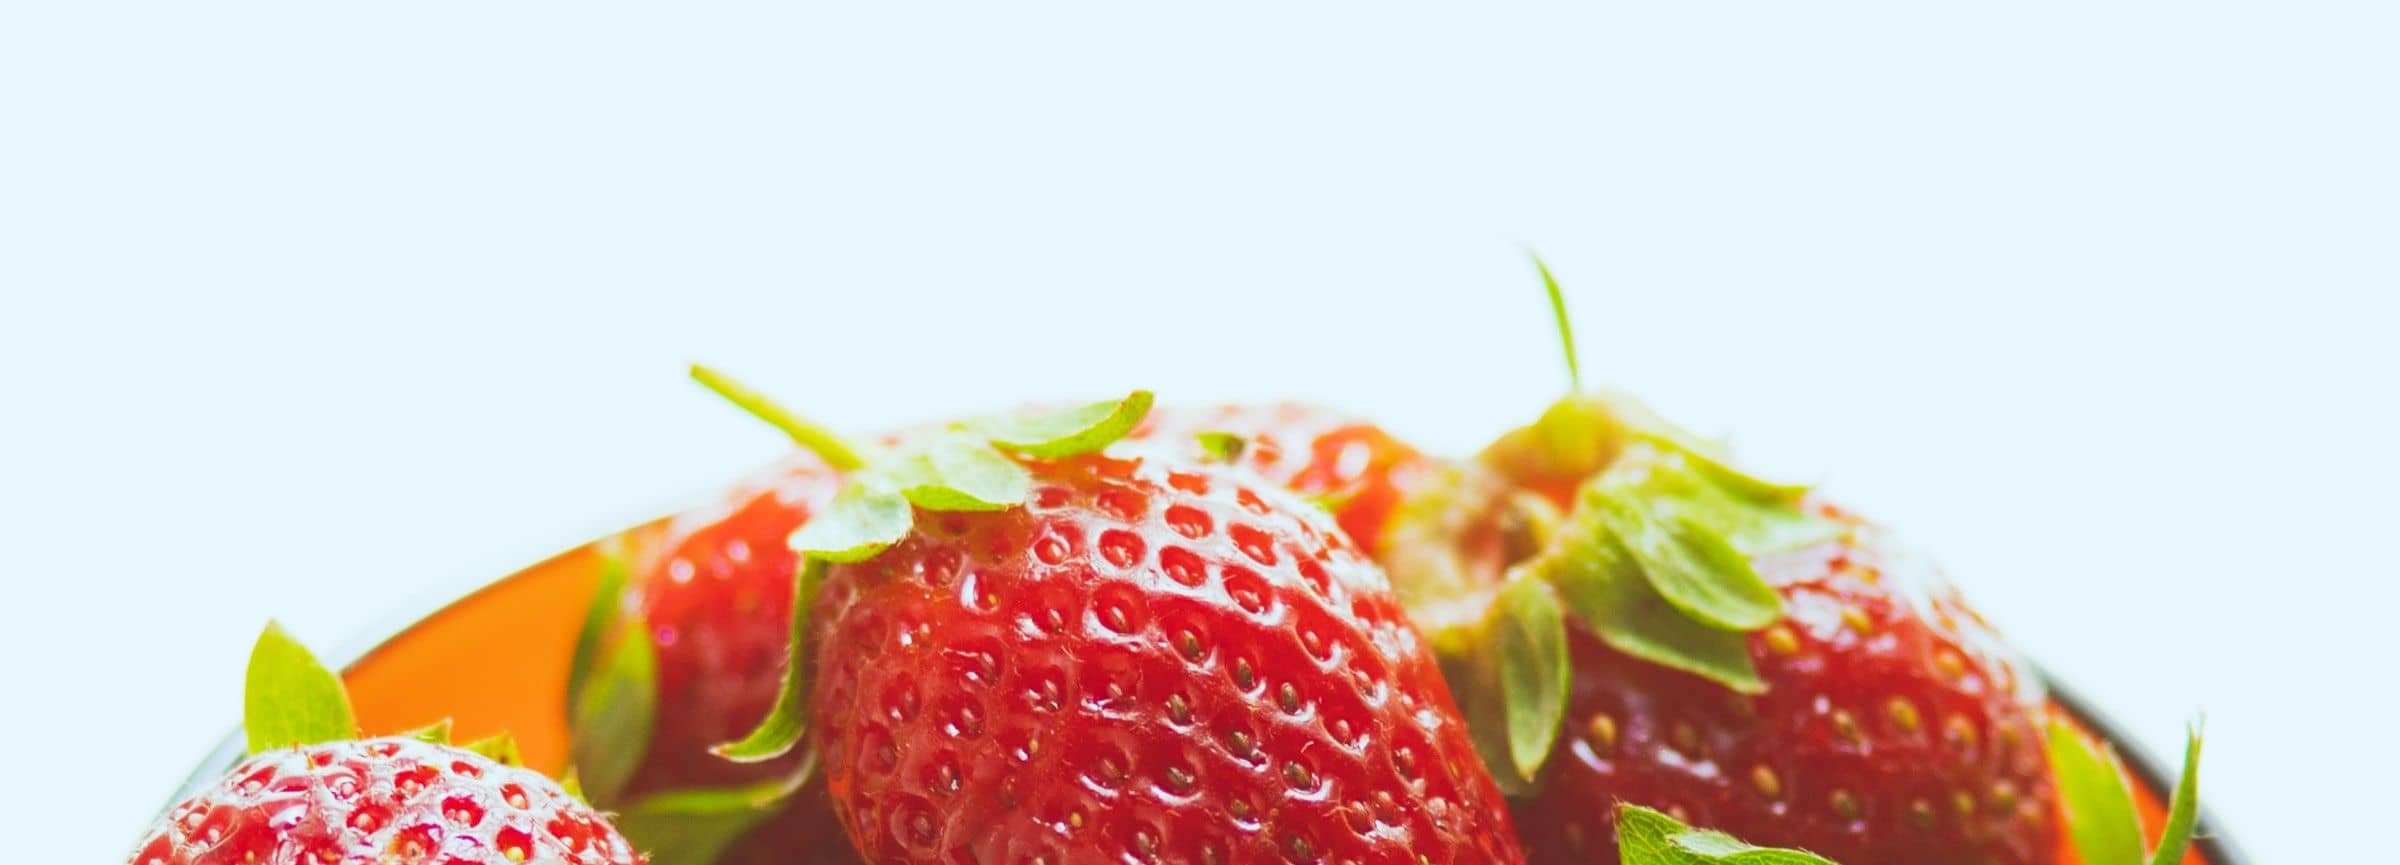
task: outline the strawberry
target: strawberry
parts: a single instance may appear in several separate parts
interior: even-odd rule
[[[671,526],[662,552],[631,587],[656,655],[658,712],[648,751],[626,789],[631,794],[756,781],[789,767],[736,764],[708,753],[711,746],[740,736],[768,714],[784,671],[792,579],[798,563],[786,540],[814,511],[821,510],[839,484],[841,477],[812,456],[800,453],[737,488],[718,508],[677,517]]]
[[[1102,454],[1147,412],[1147,393],[1043,418],[961,427],[885,454],[853,449],[783,413],[763,412],[832,464],[854,470],[851,484],[793,540],[806,553],[797,605],[808,620],[776,712],[752,737],[723,750],[735,759],[766,759],[792,748],[806,730],[822,758],[834,807],[865,860],[876,863],[1263,862],[1517,862],[1521,858],[1500,796],[1480,767],[1432,660],[1379,573],[1322,514],[1251,475],[1177,458],[1166,449]]]
[[[1775,623],[1746,635],[1746,651],[1764,687],[1744,695],[1704,676],[1637,659],[1580,630],[1573,637],[1567,731],[1552,756],[1547,787],[1519,812],[1535,862],[1579,863],[1607,852],[1605,824],[1592,820],[1621,801],[1640,803],[1762,843],[1803,848],[1854,865],[1940,861],[1971,850],[2004,865],[2051,862],[2057,840],[2050,822],[2053,793],[2041,745],[2038,714],[2019,671],[1981,621],[1922,564],[1891,557],[1888,542],[1870,527],[1849,520],[1839,539],[1760,557],[1754,565],[1780,597],[1783,614]]]
[[[583,865],[638,865],[644,861],[602,816],[544,776],[493,757],[505,747],[462,748],[414,737],[358,739],[339,681],[272,625],[253,654],[247,728],[253,752],[215,785],[168,809],[128,859],[130,865],[327,865],[331,863],[376,863],[380,865],[511,865],[529,862]]]
[[[1851,865],[1952,861],[2047,865],[2059,850],[2054,791],[2043,757],[2038,684],[1932,570],[1906,557],[1877,529],[1792,487],[1760,481],[1729,466],[1714,445],[1681,432],[1621,393],[1574,393],[1470,462],[1452,467],[1404,506],[1385,562],[1441,655],[1488,765],[1522,803],[1518,815],[1530,862],[1564,865],[1614,859],[1619,802],[1642,805],[1758,843],[1805,848]],[[1573,349],[1556,283],[1543,268],[1573,374]]]
[[[1264,403],[1164,409],[1153,413],[1132,437],[1171,443],[1198,442],[1217,451],[1211,454],[1255,471],[1267,480],[1326,506],[1360,549],[1376,551],[1393,509],[1433,466],[1433,460],[1374,424],[1322,406],[1303,403]],[[1215,434],[1232,437],[1210,441]]]

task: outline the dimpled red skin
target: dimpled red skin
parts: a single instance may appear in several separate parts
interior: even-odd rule
[[[664,551],[629,590],[634,593],[656,649],[659,705],[652,741],[628,790],[632,794],[733,784],[764,779],[790,770],[792,760],[742,765],[713,756],[710,746],[739,739],[768,714],[781,683],[788,642],[791,595],[797,559],[786,539],[839,488],[840,476],[812,457],[795,455],[733,491],[719,510],[680,517],[672,529]]]
[[[391,865],[513,865],[538,862],[565,865],[636,865],[644,861],[602,817],[536,772],[502,765],[466,750],[407,739],[374,739],[275,750],[248,758],[213,787],[169,809],[130,858],[129,865],[336,865],[341,862]]]
[[[709,746],[740,738],[766,716],[781,683],[793,569],[797,563],[785,540],[836,492],[841,477],[812,456],[797,453],[736,488],[718,508],[679,517],[662,554],[631,588],[658,650],[660,707],[652,743],[628,790],[634,794],[757,781],[789,768],[789,761],[738,765],[709,754]],[[1151,413],[1132,438],[1190,444],[1199,431],[1233,432],[1249,440],[1240,463],[1301,495],[1334,499],[1336,519],[1361,547],[1369,549],[1406,485],[1429,459],[1371,424],[1323,407],[1299,403],[1163,407]]]
[[[1302,402],[1164,408],[1153,412],[1134,436],[1160,442],[1178,439],[1189,441],[1201,432],[1228,432],[1244,437],[1247,443],[1237,463],[1298,494],[1327,503],[1341,526],[1360,549],[1375,551],[1393,509],[1434,464],[1430,458],[1373,424],[1325,407]]]
[[[1306,505],[1222,468],[1089,456],[1036,466],[1038,485],[1030,505],[996,512],[923,514],[912,536],[864,563],[832,567],[815,614],[820,650],[812,732],[822,747],[835,808],[865,859],[878,864],[975,862],[984,865],[1159,862],[1223,865],[1272,862],[1515,863],[1522,860],[1501,798],[1482,769],[1434,663],[1376,569]]]
[[[1620,801],[1644,804],[1758,844],[1809,849],[1844,865],[1916,865],[1937,862],[2050,865],[2059,861],[2054,796],[2038,736],[2039,710],[1999,641],[1928,567],[1884,555],[1885,542],[1862,524],[1844,539],[1761,560],[1757,566],[1784,598],[1786,619],[1750,637],[1750,653],[1769,689],[1757,697],[1744,697],[1705,680],[1624,656],[1578,630],[1571,639],[1573,679],[1566,729],[1553,756],[1545,790],[1517,811],[1531,862],[1554,865],[1617,861],[1612,806]]]

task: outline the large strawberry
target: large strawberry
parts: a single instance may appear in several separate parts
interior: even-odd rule
[[[1100,454],[1147,412],[1146,393],[1121,402],[992,425],[964,425],[893,451],[869,453],[771,413],[830,464],[854,470],[851,484],[793,540],[806,554],[797,609],[813,612],[776,715],[727,754],[749,760],[789,750],[807,729],[823,757],[834,806],[862,854],[873,863],[1266,862],[1499,862],[1521,859],[1500,798],[1475,756],[1432,661],[1375,568],[1315,509],[1247,475],[1153,451]]]
[[[446,725],[413,736],[359,739],[340,681],[272,625],[252,654],[245,726],[252,753],[215,785],[169,808],[128,859],[130,865],[389,865],[639,865],[643,860],[604,818],[549,779],[504,759],[514,750],[499,741],[461,748],[446,744]]]
[[[2053,785],[2044,766],[2037,684],[1931,569],[1900,554],[1881,532],[1790,487],[1760,481],[1729,466],[1713,445],[1680,432],[1620,393],[1576,393],[1429,486],[1394,527],[1386,561],[1444,660],[1488,762],[1524,803],[1518,813],[1531,861],[1561,865],[1606,860],[1615,848],[1617,803],[1643,804],[1759,843],[1803,847],[1852,865],[1948,861],[2043,865],[2058,851]]]

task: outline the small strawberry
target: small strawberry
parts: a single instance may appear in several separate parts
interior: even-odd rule
[[[1376,551],[1395,506],[1433,469],[1433,460],[1372,423],[1322,406],[1303,403],[1265,403],[1196,407],[1170,407],[1154,412],[1131,437],[1169,443],[1197,442],[1210,456],[1249,468],[1270,481],[1326,506],[1360,549]]]
[[[546,777],[495,758],[506,747],[463,748],[415,737],[359,739],[340,681],[272,624],[252,654],[245,726],[253,753],[214,786],[168,809],[129,858],[129,865],[445,865],[547,863],[582,865],[638,865],[644,861],[604,818]]]
[[[813,613],[775,716],[726,754],[741,759],[769,758],[794,746],[806,728],[823,759],[833,804],[863,856],[874,864],[972,862],[1014,865],[1167,861],[1229,865],[1272,862],[1519,862],[1503,803],[1475,758],[1436,669],[1378,572],[1322,514],[1248,475],[1155,453],[1100,454],[1147,413],[1147,393],[1124,400],[1047,417],[959,427],[892,452],[864,453],[780,413],[767,413],[832,464],[854,470],[851,484],[793,540],[806,554],[797,603]]]
[[[1442,657],[1487,762],[1523,803],[1517,813],[1531,862],[1579,865],[1614,855],[1618,802],[1644,805],[1760,843],[1802,847],[1852,865],[1951,861],[2049,865],[2058,849],[2054,790],[2043,760],[2037,683],[1934,571],[1900,554],[1881,532],[1790,487],[1763,482],[1727,466],[1714,445],[1682,433],[1621,393],[1576,393],[1443,477],[1404,507],[1386,562]],[[1575,367],[1558,288],[1545,277]]]

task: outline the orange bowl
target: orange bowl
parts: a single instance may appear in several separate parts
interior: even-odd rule
[[[489,584],[445,606],[371,648],[343,669],[361,728],[369,735],[398,734],[448,717],[461,742],[504,731],[514,734],[528,766],[555,775],[565,767],[569,744],[564,694],[572,653],[585,611],[600,580],[603,542],[640,550],[662,533],[667,520],[661,519],[566,551]],[[2161,763],[2079,699],[2051,683],[2052,704],[2063,715],[2116,747],[2137,779],[2136,804],[2153,836],[2164,819],[2164,791],[2174,776]],[[2202,815],[2201,831],[2183,865],[2247,865],[2212,818]],[[244,745],[238,733],[229,737],[195,771],[173,798],[177,802],[213,782],[239,759]]]

